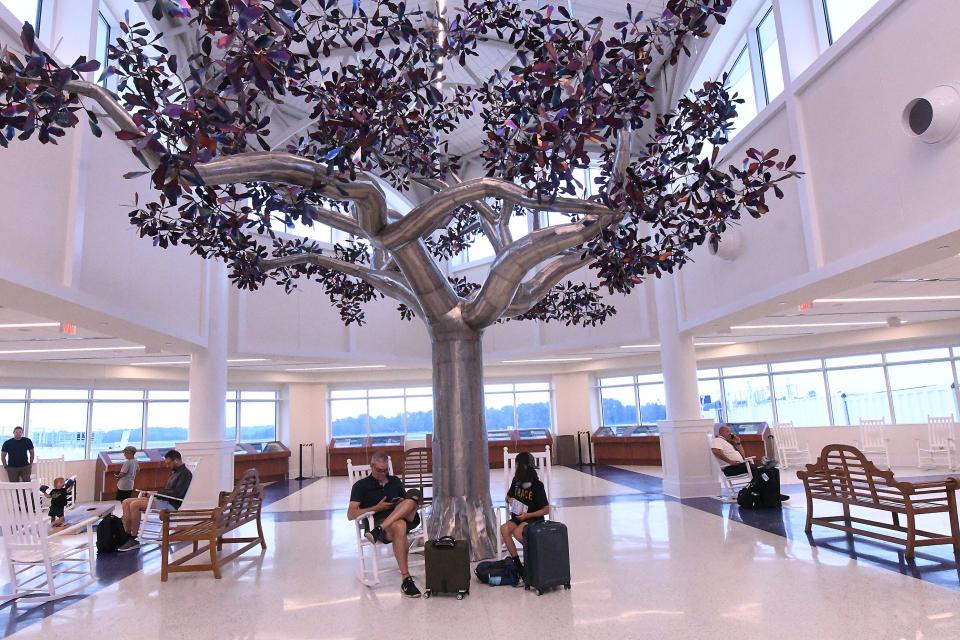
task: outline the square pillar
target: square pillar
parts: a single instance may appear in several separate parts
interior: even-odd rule
[[[719,495],[720,489],[711,458],[712,454],[707,439],[707,435],[713,435],[715,424],[713,420],[706,419],[696,420],[665,420],[657,422],[660,433],[660,442],[663,471],[663,490],[665,494],[679,498],[710,496]]]
[[[209,508],[217,506],[220,491],[232,491],[234,484],[234,455],[235,443],[231,441],[190,442],[177,443],[177,449],[186,461],[198,461],[199,465],[193,477],[187,500],[181,508]]]

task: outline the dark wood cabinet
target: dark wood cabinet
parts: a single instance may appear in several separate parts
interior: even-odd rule
[[[390,456],[395,476],[403,473],[403,462],[405,447],[405,436],[394,435],[390,436],[379,435],[362,437],[335,437],[330,440],[327,451],[327,462],[328,474],[332,476],[347,476],[347,459],[352,460],[353,464],[369,464],[369,458],[375,452],[381,451]]]
[[[593,444],[595,460],[598,464],[647,465],[653,466],[661,464],[660,445],[660,440],[655,428],[649,425],[615,427],[599,427],[591,437]]]
[[[238,481],[246,470],[255,468],[262,482],[285,480],[288,476],[290,450],[279,441],[263,443],[245,443],[237,444],[234,454],[234,480]],[[170,474],[169,468],[165,465],[163,456],[170,448],[157,448],[138,451],[135,456],[139,469],[135,479],[135,490],[158,491],[165,486]],[[95,499],[99,501],[116,500],[117,482],[114,476],[121,468],[124,460],[123,451],[101,451],[96,460]]]
[[[235,449],[234,464],[234,481],[238,482],[249,469],[255,469],[261,482],[283,481],[287,479],[289,474],[289,459],[291,455],[291,450],[281,443],[276,441],[264,443],[238,443]]]

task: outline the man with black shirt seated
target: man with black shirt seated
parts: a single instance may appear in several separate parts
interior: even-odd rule
[[[731,429],[728,425],[724,424],[718,429],[718,435],[714,438],[711,448],[712,453],[717,457],[721,465],[721,470],[725,476],[730,477],[744,474],[747,470],[746,460],[754,458],[747,458],[739,437]],[[755,480],[760,478],[765,482],[770,482],[775,476],[776,488],[779,494],[779,475],[776,471],[776,461],[769,461],[762,464],[751,464],[752,474]],[[780,500],[785,501],[790,497],[780,493]]]
[[[422,596],[409,572],[407,534],[421,524],[417,509],[422,498],[417,490],[406,491],[400,478],[389,475],[388,456],[380,451],[372,455],[370,461],[371,474],[357,481],[352,487],[347,516],[351,521],[370,512],[374,514],[374,528],[364,534],[372,543],[392,543],[393,549],[402,578],[401,591],[407,597],[416,598]]]

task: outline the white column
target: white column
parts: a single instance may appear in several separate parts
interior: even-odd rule
[[[206,297],[204,301],[207,344],[205,348],[196,348],[191,354],[190,378],[190,410],[187,442],[177,444],[185,459],[200,462],[190,492],[190,505],[216,505],[219,492],[232,490],[234,482],[234,442],[225,440],[225,400],[227,385],[227,363],[229,320],[229,282],[224,263],[208,259],[204,264]]]
[[[667,420],[658,421],[663,471],[663,489],[666,494],[681,498],[719,494],[719,482],[713,474],[706,434],[712,434],[714,421],[701,419],[696,371],[697,367],[693,336],[680,332],[675,281],[676,276],[669,275],[654,282],[662,369],[665,387]]]

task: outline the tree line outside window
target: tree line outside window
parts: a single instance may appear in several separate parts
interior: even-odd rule
[[[0,438],[11,438],[14,427],[21,425],[34,443],[38,457],[46,458],[63,456],[68,460],[96,458],[100,451],[118,449],[131,445],[141,448],[167,448],[187,439],[189,415],[189,392],[182,390],[136,390],[5,388],[0,390]],[[226,420],[224,438],[238,442],[263,442],[276,440],[278,407],[277,392],[230,390],[225,397]]]
[[[433,400],[431,386],[403,387],[331,390],[329,397],[330,430],[332,437],[354,437],[386,435],[403,435],[412,439],[419,439],[433,433]],[[553,428],[551,388],[549,382],[485,384],[485,417],[488,430],[519,428]]]
[[[763,421],[768,423],[791,422],[797,426],[858,425],[862,419],[881,419],[888,423],[914,424],[927,422],[929,416],[959,416],[957,388],[960,347],[927,349],[698,370],[698,382],[702,417],[721,422]],[[603,426],[648,424],[667,415],[661,373],[634,376],[600,377],[597,389],[600,401]]]

